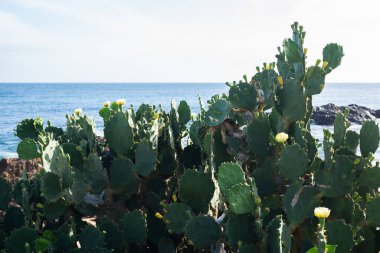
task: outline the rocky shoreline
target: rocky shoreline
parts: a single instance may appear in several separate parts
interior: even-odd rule
[[[33,177],[36,173],[42,169],[42,165],[40,159],[27,160],[23,160],[18,158],[3,158],[0,162],[0,177],[4,179],[13,186],[22,176],[23,171],[25,171],[28,177]]]

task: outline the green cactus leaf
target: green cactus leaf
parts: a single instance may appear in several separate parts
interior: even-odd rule
[[[200,249],[204,249],[217,242],[221,238],[222,234],[221,227],[215,221],[212,217],[208,216],[193,216],[187,224],[185,231],[186,237],[193,243],[196,248]]]
[[[158,246],[161,239],[166,237],[170,237],[170,235],[165,224],[163,220],[156,217],[153,213],[149,212],[147,214],[147,225],[148,235],[149,241],[153,243],[154,245]]]
[[[0,210],[6,211],[5,210],[7,209],[9,201],[10,201],[11,197],[11,192],[12,190],[10,185],[4,179],[0,177]]]
[[[326,45],[323,50],[323,61],[329,62],[328,63],[327,68],[327,72],[329,72],[339,66],[344,55],[342,46],[339,45],[334,43],[329,43],[331,44]]]
[[[215,186],[210,174],[205,173],[192,170],[186,170],[179,180],[179,197],[182,202],[187,204],[197,212],[207,213],[209,209],[209,204],[214,195]]]
[[[104,169],[101,161],[97,154],[98,153],[91,153],[84,162],[82,174],[83,178],[91,188],[90,190],[92,193],[96,193],[98,194],[102,192],[106,187],[106,173]]]
[[[232,186],[228,192],[228,196],[227,197],[229,205],[230,208],[233,213],[240,214],[252,213],[254,210],[256,206],[258,200],[256,198],[254,193],[249,185],[247,184],[240,183],[233,186]]]
[[[125,248],[123,236],[121,231],[116,224],[109,220],[104,218],[96,221],[97,226],[102,233],[104,237],[105,244],[107,249],[117,253],[121,253],[125,252]]]
[[[273,252],[275,253],[280,252],[289,253],[291,250],[291,233],[290,229],[284,222],[281,216],[277,216],[268,224],[267,229],[267,240],[269,251],[269,252]]]
[[[338,246],[334,245],[326,245],[325,253],[335,253],[336,247]],[[307,251],[306,253],[317,253],[321,252],[319,251],[317,246],[316,246],[312,248]]]
[[[253,176],[255,180],[259,195],[260,196],[262,197],[270,195],[276,192],[277,188],[277,185],[275,180],[277,171],[276,165],[274,160],[270,157],[271,158],[265,158],[262,160],[257,162],[257,166],[253,173]]]
[[[187,223],[191,218],[192,216],[192,212],[191,208],[187,205],[182,203],[172,203],[166,207],[166,212],[163,219],[166,225],[167,229],[173,232],[173,233],[180,234],[184,233],[185,227]]]
[[[351,248],[354,246],[354,242],[353,233],[350,225],[346,224],[344,220],[333,220],[335,221],[327,222],[326,227],[328,243],[333,245],[337,245],[336,251],[334,252],[338,253],[342,253],[351,252]]]
[[[368,204],[367,211],[367,220],[372,223],[376,226],[379,227],[380,225],[380,197],[372,199]]]
[[[304,85],[305,89],[305,95],[308,96],[316,95],[321,93],[325,85],[325,74],[324,70],[320,67],[316,66],[312,66],[308,68],[306,73]]]
[[[77,148],[77,145],[76,145],[72,143],[64,143],[62,146],[64,153],[69,155],[70,157],[70,165],[77,169],[82,169],[83,165],[83,160],[82,156],[80,152]]]
[[[219,167],[218,176],[218,183],[221,191],[224,196],[227,196],[229,189],[233,186],[240,183],[245,183],[245,175],[239,164],[233,163],[224,163]]]
[[[80,234],[78,239],[80,243],[81,247],[81,248],[88,249],[102,248],[104,244],[104,238],[102,232],[97,228],[93,226],[87,225]]]
[[[373,167],[371,168],[367,168],[362,171],[358,180],[358,184],[363,187],[369,188],[370,189],[377,190],[379,186],[380,178],[380,168],[378,167]]]
[[[266,120],[254,120],[248,125],[247,130],[247,141],[249,149],[253,151],[256,155],[260,156],[264,156],[268,154],[269,148],[269,142],[270,126],[268,121]]]
[[[21,208],[13,206],[10,206],[5,213],[4,218],[4,223],[6,231],[10,232],[14,230],[22,227],[25,223],[25,216],[23,211]]]
[[[147,229],[146,222],[145,218],[143,214],[140,210],[136,210],[132,212],[130,212],[125,214],[122,223],[124,237],[127,243],[132,243],[143,244],[147,238]]]
[[[358,133],[354,131],[350,130],[349,130],[346,132],[345,147],[346,145],[349,149],[355,153],[356,153],[358,145],[359,145],[359,138],[360,138]]]
[[[295,181],[301,176],[305,174],[307,170],[308,158],[306,154],[302,148],[297,144],[291,145],[286,145],[282,151],[280,157],[278,165],[279,167],[280,174],[290,180]]]
[[[29,160],[40,157],[41,155],[38,149],[37,144],[34,140],[27,138],[26,138],[19,143],[17,147],[17,151],[19,158],[26,160]]]
[[[65,213],[68,206],[68,203],[63,199],[61,198],[55,202],[45,202],[43,208],[43,212],[44,216],[51,220],[57,219]]]
[[[302,54],[299,49],[297,44],[291,39],[285,39],[283,43],[284,51],[286,58],[287,61],[292,64],[302,62]]]
[[[37,232],[33,229],[29,228],[21,228],[16,230],[15,230],[11,233],[10,237],[7,238],[5,242],[5,246],[6,252],[11,253],[30,253],[26,251],[26,244],[28,244],[32,250],[34,247],[34,243],[38,236]]]
[[[256,221],[254,216],[249,214],[244,214],[240,215],[234,215],[228,216],[228,220],[225,226],[226,231],[225,232],[227,236],[228,240],[228,244],[233,248],[238,249],[240,243],[247,244],[256,244],[260,238],[260,229]]]
[[[60,144],[56,141],[50,141],[47,147],[44,149],[42,157],[44,168],[45,171],[54,173],[61,178],[63,188],[68,188],[72,184],[73,176],[73,171],[70,165],[70,155],[65,154]]]
[[[245,82],[241,82],[237,84],[230,87],[229,92],[229,100],[234,107],[237,108],[243,108],[249,110],[254,110],[256,107],[257,92],[255,86],[251,84]]]
[[[379,145],[380,136],[379,132],[379,128],[375,121],[367,121],[363,123],[363,124],[360,131],[360,148],[361,154],[365,157],[366,157],[371,153],[375,153]]]
[[[283,88],[279,92],[279,108],[281,109],[283,117],[289,121],[296,121],[301,120],[304,118],[306,111],[306,99],[304,95],[302,86],[294,79],[289,79],[284,82]]]
[[[275,90],[280,87],[279,86],[278,81],[278,76],[276,72],[272,69],[268,69],[270,70],[264,70],[255,74],[252,79],[253,83],[254,81],[256,86],[260,89],[260,93],[263,92],[263,94],[260,94],[260,99],[264,100],[259,102],[264,102],[265,106],[264,109],[268,109],[272,108],[275,104]]]
[[[200,121],[195,121],[191,124],[189,133],[191,141],[196,145],[201,147],[202,145],[202,131],[203,123]]]
[[[288,222],[290,227],[293,228],[297,227],[299,224],[303,223],[305,219],[313,217],[314,208],[318,206],[320,202],[322,195],[318,188],[313,187],[309,186],[302,186],[300,182],[296,182],[289,186],[283,198],[283,204],[287,217]]]
[[[176,253],[176,247],[174,243],[170,238],[164,237],[159,241],[158,249],[159,247],[159,253]]]
[[[133,132],[131,127],[125,114],[121,112],[117,112],[105,125],[104,133],[105,137],[109,144],[112,150],[113,150],[121,157],[125,155],[132,147],[134,142],[133,141]]]
[[[350,192],[352,187],[353,181],[353,176],[354,166],[352,161],[346,156],[339,155],[335,155],[335,163],[332,168],[328,169],[320,169],[315,175],[315,180],[318,185],[323,185],[321,191],[323,192],[324,196],[333,198],[338,197]]]
[[[16,130],[16,135],[22,140],[26,139],[30,139],[37,140],[38,136],[38,131],[35,126],[35,120],[33,119],[24,119],[17,125]]]
[[[216,126],[222,123],[227,116],[231,108],[230,104],[225,100],[223,99],[219,99],[214,102],[214,103],[210,105],[209,110],[206,112],[205,117],[205,121],[206,125],[211,126]]]
[[[178,120],[180,125],[184,126],[190,121],[191,117],[191,111],[189,106],[186,101],[182,100],[183,101],[180,101],[178,108]]]
[[[42,182],[41,191],[44,197],[45,198],[49,201],[54,202],[58,200],[62,195],[63,191],[59,176],[51,172],[45,172],[45,173],[42,178]]]
[[[119,158],[114,160],[110,168],[110,174],[109,178],[112,189],[117,192],[123,192],[127,196],[137,193],[139,186],[139,181],[134,171],[134,166],[131,160],[124,158]]]
[[[109,108],[105,107],[104,107],[100,109],[99,112],[99,116],[102,117],[105,122],[108,122],[111,116],[111,110]]]
[[[196,145],[191,145],[193,144],[186,146],[183,151],[182,157],[182,161],[184,168],[189,169],[196,169],[202,166],[202,151],[200,147]]]
[[[151,144],[147,142],[141,142],[136,145],[135,160],[136,158],[135,170],[142,176],[146,177],[149,176],[152,171],[154,171],[157,157],[156,153],[151,146]]]
[[[346,135],[346,131],[349,126],[349,122],[347,121],[344,113],[338,112],[336,115],[336,117],[334,123],[334,135],[333,133],[334,141],[334,147],[339,147],[344,145],[344,143]]]

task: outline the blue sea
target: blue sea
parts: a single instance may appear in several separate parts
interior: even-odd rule
[[[102,121],[98,114],[103,102],[108,100],[112,101],[121,98],[126,99],[127,103],[133,105],[136,109],[142,102],[157,105],[161,104],[165,110],[170,108],[170,102],[172,98],[178,102],[185,99],[191,107],[192,112],[199,113],[198,94],[206,102],[213,94],[220,94],[228,92],[228,87],[222,83],[42,83],[0,83],[0,102],[1,106],[0,129],[0,157],[17,157],[16,150],[18,139],[14,134],[14,130],[18,122],[25,118],[42,117],[45,121],[50,120],[54,126],[65,127],[65,114],[72,113],[75,108],[82,108],[83,112],[95,118],[98,133],[102,135]],[[380,83],[328,83],[321,95],[314,96],[313,105],[320,105],[331,103],[338,105],[346,105],[354,103],[374,109],[380,109]],[[323,128],[327,126],[312,126],[312,134],[322,141]],[[361,126],[353,125],[352,130],[359,130]],[[376,158],[380,159],[380,150],[377,151]]]

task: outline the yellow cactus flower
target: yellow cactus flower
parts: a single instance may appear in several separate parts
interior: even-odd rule
[[[314,215],[318,218],[327,218],[330,214],[331,210],[325,207],[316,207],[314,210]]]
[[[105,101],[103,104],[104,107],[108,108],[111,104],[111,102],[109,101]]]
[[[76,115],[80,115],[82,113],[82,109],[78,108],[74,110],[74,112]]]
[[[266,70],[270,70],[271,68],[270,64],[266,65]]]
[[[328,62],[327,61],[323,61],[322,68],[324,69],[328,66]]]
[[[116,99],[116,104],[120,106],[124,105],[126,103],[125,99],[118,99],[117,101]]]
[[[161,219],[163,218],[163,215],[157,212],[156,211],[155,216],[156,218]]]
[[[283,85],[283,80],[282,76],[278,76],[277,78],[280,86],[282,87]]]
[[[280,132],[282,133],[278,133],[275,137],[275,140],[280,143],[284,143],[286,142],[288,138],[288,134],[287,134],[283,132]]]
[[[172,198],[174,202],[177,202],[177,197],[174,193],[174,195],[172,195]]]
[[[159,115],[160,117],[159,113],[154,113],[154,119],[159,119]]]
[[[308,50],[307,48],[304,48],[304,55],[306,55]]]

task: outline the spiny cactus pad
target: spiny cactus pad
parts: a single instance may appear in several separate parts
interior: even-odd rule
[[[146,222],[145,218],[143,214],[140,210],[134,210],[136,211],[130,212],[125,214],[122,223],[124,236],[127,243],[136,243],[140,244],[144,243],[147,237],[147,231]]]
[[[179,180],[179,197],[181,201],[187,204],[197,212],[207,213],[209,209],[209,204],[214,194],[215,186],[210,174],[206,174],[202,172],[199,172],[195,170],[186,170]]]
[[[192,212],[191,208],[187,205],[183,203],[172,203],[166,207],[166,212],[163,219],[165,223],[168,230],[174,232],[172,233],[180,234],[184,233],[185,227],[187,223],[191,218],[192,216]]]
[[[256,106],[256,102],[257,92],[255,87],[251,84],[245,82],[241,82],[239,83],[231,86],[229,90],[229,99],[232,105],[236,108],[243,108],[249,110],[254,110]]]
[[[206,125],[211,126],[216,126],[222,123],[227,116],[231,108],[231,106],[226,100],[222,99],[218,99],[214,103],[210,105],[209,109],[206,113],[205,117],[205,121]]]
[[[128,196],[129,196],[137,192],[139,187],[139,181],[134,171],[134,165],[131,160],[123,158],[119,158],[114,160],[110,168],[110,176],[109,178],[112,189],[118,192],[122,192]]]
[[[188,239],[193,243],[196,248],[201,249],[208,247],[213,244],[217,242],[221,237],[222,233],[220,225],[217,224],[213,218],[209,216],[205,216],[201,215],[202,216],[196,216],[192,217],[190,221],[188,222],[185,230],[185,234]]]
[[[344,220],[340,219],[341,220],[336,220],[329,222],[327,222],[326,227],[328,242],[329,244],[333,245],[337,245],[337,247],[335,253],[342,253],[351,252],[351,249],[354,245],[354,241],[352,229],[350,225],[346,224]]]
[[[300,176],[304,175],[307,169],[308,159],[306,154],[302,148],[297,144],[291,145],[286,145],[282,151],[280,157],[278,165],[279,169],[281,175],[293,181],[297,180]]]
[[[105,138],[106,138],[112,150],[113,150],[119,155],[117,156],[122,156],[128,152],[132,148],[133,144],[133,132],[131,127],[125,114],[121,112],[117,112],[115,116],[114,116],[106,123],[104,131]]]
[[[361,154],[365,157],[366,157],[371,153],[375,153],[379,145],[380,134],[378,125],[373,121],[366,121],[362,126],[360,132],[360,148]]]
[[[135,170],[142,176],[146,177],[155,169],[156,157],[156,153],[148,142],[141,142],[136,145],[136,156],[135,154],[136,160]]]
[[[245,183],[245,176],[243,171],[239,165],[235,163],[224,163],[219,167],[218,176],[218,183],[221,191],[223,195],[227,195],[230,188],[235,185],[241,183]]]
[[[253,191],[252,190],[251,186],[245,183],[241,183],[233,186],[231,188],[228,192],[228,194],[227,198],[231,211],[237,214],[241,214],[252,213],[254,210],[256,206],[258,201],[255,196]]]

